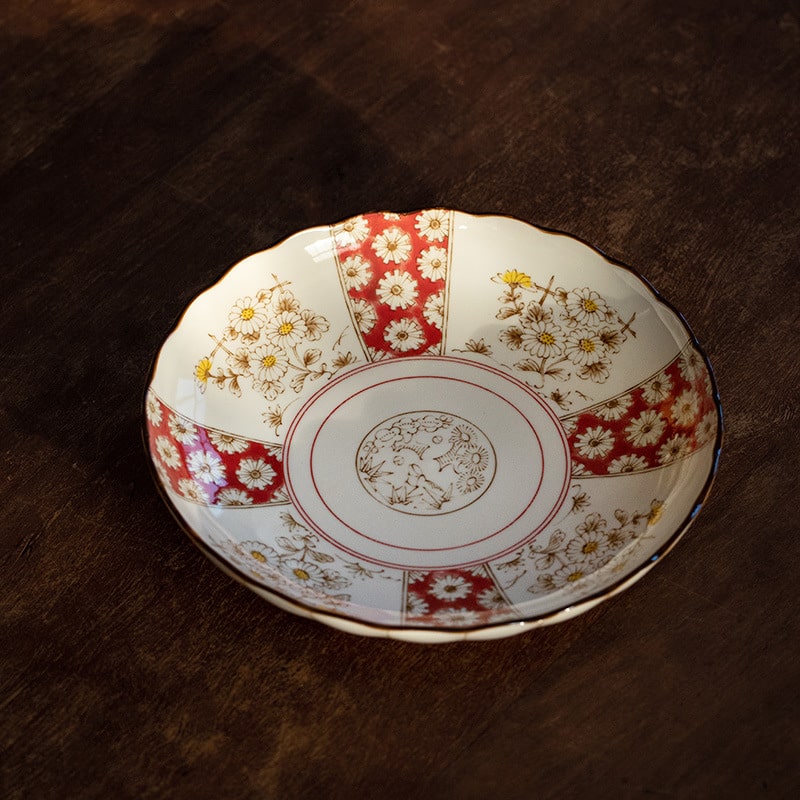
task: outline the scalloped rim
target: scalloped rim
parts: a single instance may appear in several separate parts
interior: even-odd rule
[[[724,436],[724,418],[715,374],[707,355],[682,313],[657,290],[638,270],[611,256],[579,236],[555,229],[532,224],[508,214],[474,213],[446,208],[476,218],[496,218],[514,221],[548,234],[566,237],[583,245],[597,254],[610,265],[624,269],[639,280],[656,301],[668,309],[682,325],[693,346],[701,356],[709,375],[718,424],[711,466],[705,482],[686,517],[657,551],[612,584],[553,611],[513,621],[490,622],[468,627],[387,625],[365,621],[339,612],[322,610],[303,603],[255,580],[220,557],[182,517],[159,480],[156,473],[147,435],[146,419],[142,419],[140,431],[152,478],[162,499],[179,526],[207,558],[225,573],[277,607],[299,616],[317,621],[342,631],[369,637],[386,638],[422,643],[438,643],[492,639],[513,636],[535,628],[558,623],[579,615],[625,590],[638,581],[671,551],[689,529],[705,503],[717,475]],[[142,397],[144,407],[164,343],[181,324],[187,312],[200,296],[211,290],[245,258],[231,265],[215,282],[193,296],[163,338],[162,343],[152,360]],[[291,239],[314,230],[322,231],[345,221],[348,217],[328,225],[314,226],[292,233],[259,252],[268,252],[281,246]],[[360,213],[387,213],[383,211],[365,211]],[[412,210],[401,214],[420,213]]]

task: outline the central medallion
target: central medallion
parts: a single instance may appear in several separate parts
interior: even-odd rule
[[[435,411],[414,411],[390,417],[372,428],[362,441],[357,451],[356,464],[359,480],[368,493],[380,503],[394,510],[415,515],[437,515],[459,510],[479,499],[490,486],[496,471],[495,451],[485,434],[474,424],[455,414]]]

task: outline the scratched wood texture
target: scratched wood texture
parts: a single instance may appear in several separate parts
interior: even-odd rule
[[[790,797],[800,786],[798,630],[798,291],[800,211],[800,8],[793,2],[575,0],[571,2],[213,2],[209,0],[7,0],[0,9],[0,453],[0,794],[5,798],[349,798]],[[436,205],[507,214],[579,235],[640,270],[686,315],[716,366],[728,427],[721,468],[711,499],[684,542],[649,576],[623,595],[568,624],[493,643],[428,647],[352,637],[280,612],[225,577],[191,546],[154,492],[140,442],[141,398],[151,358],[184,305],[238,259],[299,229],[370,209],[408,210]]]

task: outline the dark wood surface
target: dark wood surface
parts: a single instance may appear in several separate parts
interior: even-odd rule
[[[800,6],[789,2],[579,0],[575,2],[212,2],[208,0],[7,0],[0,9],[0,249],[2,312],[0,542],[0,794],[6,798],[352,798],[791,797],[800,786],[798,627],[798,348],[800,187]],[[578,235],[640,270],[685,314],[715,365],[728,426],[720,471],[709,502],[686,538],[655,571],[629,591],[572,622],[497,642],[430,647],[354,637],[281,612],[218,572],[180,531],[153,487],[139,437],[143,392],[151,358],[186,303],[240,258],[303,228],[371,209],[410,210],[434,205],[511,215]]]

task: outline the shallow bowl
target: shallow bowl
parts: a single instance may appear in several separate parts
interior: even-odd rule
[[[159,488],[192,540],[223,570],[281,608],[350,632],[425,642],[502,637],[568,619],[631,585],[673,547],[695,517],[711,485],[721,445],[721,410],[710,366],[684,320],[638,274],[574,238],[507,218],[433,209],[411,214],[367,213],[328,227],[308,229],[242,261],[192,302],[166,340],[154,364],[146,397],[146,441]]]

